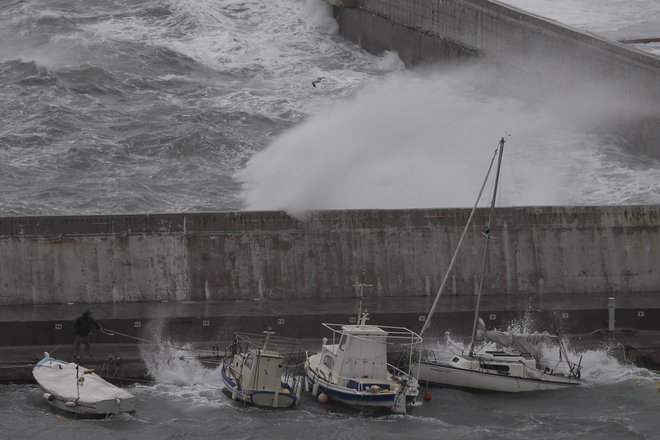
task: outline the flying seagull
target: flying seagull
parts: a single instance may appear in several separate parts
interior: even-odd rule
[[[312,86],[316,88],[317,84],[321,82],[324,78],[325,77],[318,77],[316,80],[312,81]]]

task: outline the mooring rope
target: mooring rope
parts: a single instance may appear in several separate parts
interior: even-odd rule
[[[220,350],[205,350],[180,346],[168,342],[166,343],[158,343],[153,340],[150,340],[130,335],[105,328],[101,328],[101,332],[106,335],[111,336],[119,336],[156,346],[164,345],[168,348],[173,349],[184,351],[192,351],[202,353],[207,353],[218,354]]]

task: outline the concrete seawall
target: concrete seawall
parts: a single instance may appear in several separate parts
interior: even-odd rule
[[[539,87],[549,83],[563,87],[575,85],[576,79],[582,77],[584,84],[614,83],[622,96],[649,108],[652,113],[660,113],[660,58],[613,41],[548,20],[504,4],[487,0],[327,0],[334,5],[341,35],[374,53],[390,50],[396,51],[405,62],[412,64],[418,62],[478,55],[488,59],[495,65],[503,64],[531,75]]]
[[[422,209],[418,210],[318,211],[301,220],[280,212],[243,212],[110,216],[22,217],[0,218],[0,256],[2,260],[2,282],[0,286],[0,305],[107,303],[163,301],[203,301],[356,297],[354,282],[363,269],[367,271],[365,281],[375,286],[368,294],[373,297],[432,297],[436,293],[469,214],[469,209]],[[493,233],[497,238],[490,251],[490,274],[486,280],[486,294],[516,296],[567,294],[597,294],[656,293],[660,287],[660,206],[632,206],[628,207],[546,207],[502,208],[496,213]],[[477,284],[479,257],[483,244],[481,231],[486,221],[486,210],[478,210],[445,293],[450,296],[474,295]]]

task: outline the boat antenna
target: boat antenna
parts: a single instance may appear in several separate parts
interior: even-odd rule
[[[505,141],[502,136],[498,146],[498,161],[490,209],[486,228],[483,233],[485,237],[485,242],[484,251],[482,259],[481,272],[479,285],[477,295],[474,320],[473,324],[472,335],[469,350],[469,356],[474,356],[474,347],[478,323],[480,302],[488,254],[490,238],[490,230],[493,217],[497,194],[500,172]]]
[[[272,327],[268,327],[268,330],[261,332],[266,335],[265,336],[264,344],[263,345],[262,350],[267,350],[267,346],[271,335],[275,334],[276,333],[272,331]]]
[[[80,357],[78,354],[76,357],[76,380],[77,396],[77,400],[81,399],[80,398],[80,393],[81,377],[79,374],[79,369]]]
[[[497,158],[498,149],[496,148],[495,150],[485,177],[478,195],[462,233],[444,277],[439,288],[431,308],[424,322],[424,325],[419,333],[420,337],[431,325],[431,319],[437,307],[440,297],[443,292],[452,270],[463,241],[471,224],[473,217],[486,185],[491,172],[496,156]]]
[[[364,287],[370,287],[374,286],[370,284],[365,284],[364,281],[366,272],[363,268],[361,280],[360,282],[353,285],[354,287],[358,287],[359,289],[359,299],[360,297],[357,319],[357,321],[359,324],[362,313],[362,307],[364,292]]]

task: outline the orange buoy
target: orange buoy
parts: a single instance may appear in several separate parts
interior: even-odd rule
[[[318,402],[324,404],[328,402],[328,396],[324,393],[320,393],[317,398]]]
[[[429,401],[432,400],[432,395],[430,391],[426,391],[423,396],[423,400],[425,401]]]

